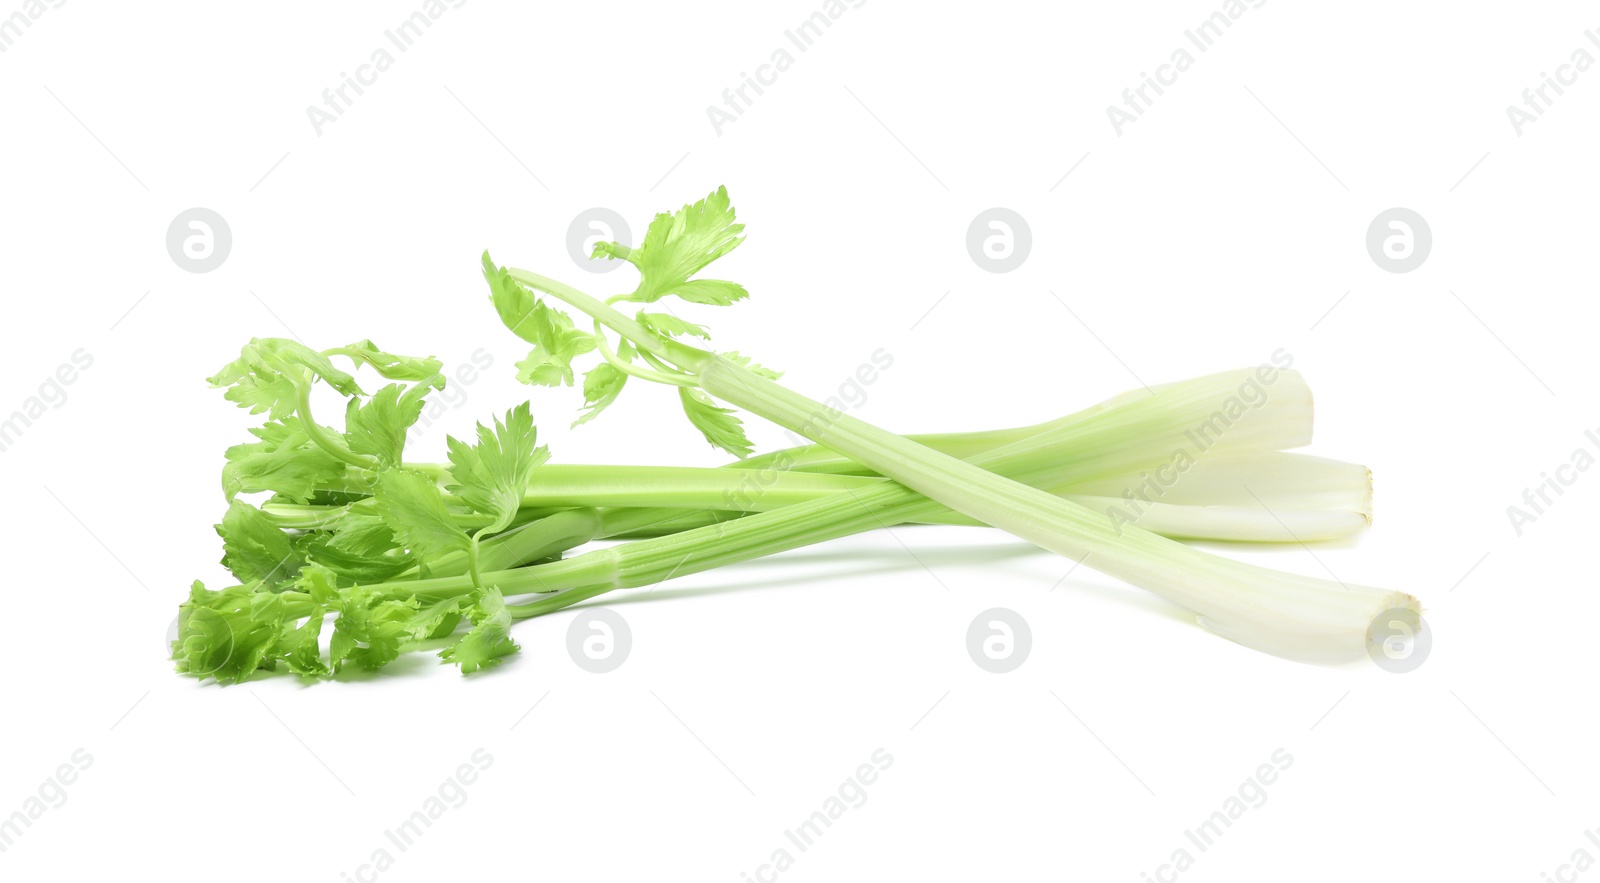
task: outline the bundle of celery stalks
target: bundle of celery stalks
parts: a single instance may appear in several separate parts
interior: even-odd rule
[[[667,311],[621,311],[667,299],[723,307],[747,296],[742,285],[697,275],[744,238],[724,189],[705,199],[654,219],[638,247],[600,242],[594,258],[633,263],[640,281],[632,292],[600,300],[543,275],[482,262],[492,305],[506,329],[533,346],[518,379],[541,387],[578,385],[574,360],[594,362],[581,380],[585,423],[612,403],[630,381],[675,386],[689,424],[737,459],[720,468],[560,464],[539,446],[529,404],[518,404],[465,440],[448,439],[448,463],[417,462],[404,457],[408,431],[444,381],[437,359],[389,354],[367,341],[320,351],[287,339],[256,339],[209,381],[238,405],[267,418],[251,442],[227,449],[222,484],[229,504],[217,529],[236,585],[213,591],[196,582],[182,605],[172,655],[179,671],[232,684],[269,669],[324,679],[348,668],[377,669],[408,651],[430,648],[468,674],[516,652],[512,625],[620,589],[637,588],[836,538],[903,524],[989,525],[1193,610],[1200,625],[1248,647],[1300,661],[1332,663],[1363,656],[1380,613],[1421,610],[1411,595],[1275,571],[1199,550],[1183,540],[1304,544],[1350,536],[1370,524],[1371,476],[1364,466],[1288,452],[1311,441],[1312,395],[1286,361],[1132,391],[1044,424],[1005,429],[901,437],[786,389],[775,373],[736,353],[710,351],[706,330]],[[784,427],[815,444],[754,456],[740,419],[720,400]],[[318,422],[311,413],[312,390],[320,384],[347,398],[342,429]],[[387,382],[368,393],[355,376],[367,371]],[[582,328],[558,304],[584,315]]]

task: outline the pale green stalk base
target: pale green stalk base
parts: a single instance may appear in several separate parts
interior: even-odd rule
[[[1421,612],[1417,599],[1405,594],[1283,573],[1210,555],[1132,526],[1113,526],[1102,514],[1015,481],[998,481],[972,463],[957,460],[877,428],[846,414],[829,413],[822,405],[718,357],[699,371],[703,389],[713,396],[766,417],[958,511],[1079,562],[1094,556],[1093,568],[1156,593],[1197,613],[1201,625],[1243,644],[1273,654],[1307,661],[1330,662],[1356,658],[1366,652],[1369,628],[1381,612],[1398,606]]]

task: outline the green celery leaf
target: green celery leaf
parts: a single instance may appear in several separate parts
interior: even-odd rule
[[[218,592],[205,589],[200,581],[192,584],[189,600],[180,606],[178,637],[173,643],[172,655],[177,671],[203,678],[209,676],[224,684],[241,682],[259,669],[273,667],[270,655],[284,628],[282,596],[261,588],[257,583],[231,587]]]
[[[651,223],[640,245],[630,250],[615,243],[597,243],[594,256],[622,257],[639,268],[641,280],[636,290],[624,299],[640,302],[653,302],[664,296],[689,291],[691,298],[703,303],[728,303],[745,295],[743,289],[732,285],[739,293],[734,295],[727,282],[713,285],[689,284],[690,278],[712,262],[736,248],[742,242],[743,224],[738,224],[725,187],[721,188],[693,205],[686,205],[674,214],[659,213]]]
[[[469,544],[468,536],[456,523],[446,506],[439,488],[432,479],[416,471],[397,468],[381,473],[377,482],[375,498],[379,513],[392,530],[398,542],[423,559],[432,559],[451,551],[466,550]]]
[[[339,518],[328,525],[331,536],[327,541],[327,546],[336,551],[353,556],[374,557],[399,548],[392,529],[375,511],[347,508]]]
[[[574,357],[595,350],[595,335],[576,329],[569,315],[550,307],[532,291],[509,275],[508,271],[495,265],[486,251],[482,257],[484,275],[490,286],[492,302],[504,325],[524,340],[535,345],[527,358],[517,363],[519,382],[545,386],[572,385],[575,377],[570,363]]]
[[[397,657],[403,644],[412,639],[411,621],[418,609],[415,601],[383,600],[378,592],[362,587],[352,587],[342,591],[337,607],[339,615],[335,623],[335,631],[330,640],[329,660],[332,670],[338,672],[347,661],[369,670],[382,667]]]
[[[752,453],[753,446],[744,433],[741,422],[732,410],[715,405],[710,398],[698,389],[679,387],[680,399],[685,413],[690,421],[712,445],[743,459]]]
[[[296,550],[307,560],[322,566],[337,576],[339,583],[343,585],[385,582],[399,577],[416,564],[416,559],[397,550],[391,555],[385,551],[366,553],[337,545],[340,534],[314,530],[295,539]],[[393,536],[385,525],[384,533]]]
[[[412,598],[418,607],[407,624],[413,639],[417,641],[443,638],[453,633],[463,618],[462,607],[463,601],[459,598],[442,599],[428,604],[422,604],[418,599]]]
[[[647,329],[658,335],[672,337],[691,336],[706,340],[711,339],[706,327],[691,323],[671,314],[650,313],[642,311],[636,315],[636,320]]]
[[[597,344],[594,335],[574,329],[571,318],[564,313],[550,308],[540,302],[535,305],[529,321],[540,337],[526,358],[517,363],[519,381],[544,386],[573,385],[574,375],[571,365],[573,358],[594,350]]]
[[[230,501],[238,494],[271,491],[298,502],[307,502],[320,486],[340,478],[346,471],[346,463],[314,444],[297,419],[290,417],[287,422],[271,422],[249,431],[260,441],[232,446],[225,451],[226,462],[222,471],[223,490]]]
[[[586,373],[583,388],[585,403],[582,415],[571,425],[574,427],[589,422],[618,398],[628,378],[627,374],[608,362],[601,362]]]
[[[396,383],[385,386],[363,402],[360,398],[351,398],[347,404],[345,440],[353,452],[374,457],[384,469],[401,463],[407,432],[420,416],[428,393],[444,386],[443,375],[434,374],[408,387]]]
[[[509,634],[513,620],[497,587],[489,587],[482,592],[468,611],[468,615],[473,623],[473,628],[454,645],[441,651],[440,657],[459,666],[463,674],[469,674],[499,662],[502,658],[520,650]]]
[[[241,583],[260,581],[270,587],[296,577],[303,563],[303,558],[295,548],[293,538],[275,525],[271,519],[254,506],[236,499],[231,501],[228,509],[215,529],[223,541],[224,555],[222,562]]]
[[[528,343],[540,343],[541,339],[532,317],[539,300],[536,294],[510,276],[508,270],[495,264],[486,249],[481,256],[483,274],[490,288],[490,298],[504,326]]]
[[[477,444],[469,445],[453,437],[447,438],[452,482],[446,489],[478,512],[493,517],[494,521],[488,528],[489,534],[504,530],[515,516],[535,468],[549,458],[548,448],[536,447],[536,431],[529,404],[525,402],[507,412],[505,423],[496,418],[492,430],[479,423]]]
[[[750,358],[735,351],[720,353],[722,358],[739,365],[764,378],[775,381],[781,378],[783,373],[754,363]]]
[[[275,373],[267,374],[249,373],[232,382],[225,393],[225,398],[246,409],[253,414],[268,412],[272,420],[284,420],[294,413],[298,405],[298,394],[301,381]]]
[[[334,666],[324,661],[321,645],[321,635],[327,614],[338,610],[341,594],[336,573],[326,567],[314,563],[306,566],[296,582],[296,589],[311,596],[315,607],[305,622],[297,627],[286,629],[275,650],[276,658],[283,660],[294,673],[308,677],[328,677],[333,674]]]
[[[729,281],[708,279],[696,279],[684,283],[674,288],[671,293],[683,300],[692,303],[717,306],[724,306],[748,297],[748,291],[741,285]]]
[[[442,363],[433,357],[417,357],[397,355],[381,351],[369,340],[362,340],[337,349],[332,352],[350,357],[371,367],[381,376],[387,379],[417,381],[429,380],[440,373]]]
[[[240,358],[226,365],[207,381],[214,387],[228,387],[225,397],[253,413],[270,412],[271,419],[282,420],[295,410],[300,387],[309,381],[309,375],[319,377],[343,395],[352,396],[363,394],[352,375],[335,367],[328,357],[296,341],[278,338],[256,338],[242,348]]]
[[[575,374],[569,363],[551,359],[536,347],[528,357],[515,363],[518,381],[524,384],[549,387],[571,386],[575,379]]]
[[[325,612],[319,609],[302,624],[285,629],[272,652],[273,657],[284,661],[290,670],[296,674],[308,677],[325,677],[332,673],[329,666],[323,661],[320,642],[320,637],[325,621]]]
[[[296,581],[295,589],[311,596],[313,603],[322,608],[329,609],[335,607],[340,596],[340,590],[336,574],[327,568],[312,562],[304,568]]]

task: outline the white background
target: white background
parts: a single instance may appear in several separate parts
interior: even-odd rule
[[[1120,137],[1105,115],[1218,4],[914,4],[875,0],[850,9],[720,136],[706,113],[821,3],[488,4],[452,7],[320,136],[305,115],[421,4],[70,3],[44,11],[1,55],[0,236],[6,287],[1,415],[21,406],[79,348],[94,362],[1,458],[7,562],[0,815],[16,811],[80,747],[94,762],[0,857],[4,880],[84,878],[142,868],[194,877],[431,880],[492,871],[526,878],[750,880],[778,847],[794,854],[786,880],[1047,878],[1139,881],[1189,846],[1187,880],[1538,879],[1570,861],[1600,820],[1594,741],[1596,471],[1586,474],[1519,538],[1505,511],[1600,423],[1593,390],[1598,72],[1587,72],[1518,136],[1504,110],[1580,47],[1600,19],[1587,4],[1284,4],[1253,7]],[[564,651],[570,611],[517,626],[522,655],[480,678],[416,655],[383,676],[307,686],[282,676],[224,689],[171,674],[162,638],[191,579],[226,585],[215,534],[221,452],[252,422],[202,382],[251,336],[298,336],[320,347],[362,338],[460,365],[481,347],[496,363],[421,441],[417,457],[439,459],[445,437],[529,397],[512,376],[522,347],[494,321],[475,262],[480,251],[609,293],[632,284],[627,272],[591,277],[566,257],[567,224],[591,206],[612,207],[633,223],[727,184],[750,238],[717,272],[749,286],[752,300],[706,318],[719,340],[787,371],[786,384],[824,398],[879,347],[894,355],[858,415],[901,432],[1035,423],[1133,387],[1260,363],[1284,346],[1318,393],[1317,453],[1367,463],[1377,475],[1377,520],[1358,543],[1226,554],[1418,594],[1429,608],[1434,654],[1412,675],[1294,665],[1220,640],[1152,597],[983,529],[925,529],[853,538],[615,599],[635,635],[632,657],[612,675],[580,672]],[[674,411],[670,391],[634,388],[602,421],[570,432],[574,390],[534,391],[542,438],[564,462],[721,463]],[[982,673],[965,654],[967,623],[997,604],[1028,618],[1035,649],[1014,674]],[[1392,205],[1418,210],[1433,229],[1433,253],[1416,272],[1386,273],[1365,252],[1367,224]],[[165,252],[167,224],[192,205],[216,209],[232,227],[233,253],[214,273],[186,273]],[[1032,228],[1033,254],[1013,273],[986,273],[966,254],[966,226],[991,205],[1017,210]],[[880,747],[894,763],[814,846],[801,854],[784,838]],[[414,847],[400,854],[384,838],[481,747],[494,762]],[[1294,761],[1246,815],[1203,854],[1183,839],[1281,747]],[[395,860],[383,874],[358,869],[382,846]]]

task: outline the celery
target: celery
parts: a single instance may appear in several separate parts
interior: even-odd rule
[[[443,658],[471,673],[516,652],[511,625],[617,589],[646,585],[881,527],[918,523],[991,525],[1165,597],[1194,611],[1202,625],[1252,648],[1307,661],[1340,661],[1363,653],[1374,617],[1391,608],[1419,609],[1412,596],[1276,572],[1199,551],[1168,538],[1300,543],[1352,535],[1371,520],[1370,476],[1362,466],[1284,452],[1310,441],[1312,400],[1301,376],[1285,366],[1226,372],[1126,394],[1046,423],[984,432],[897,436],[792,392],[748,358],[688,344],[708,332],[670,313],[618,311],[618,304],[673,297],[697,305],[726,306],[748,295],[740,285],[696,275],[743,240],[725,190],[655,219],[637,249],[602,242],[596,255],[631,262],[641,273],[635,290],[602,301],[545,276],[483,262],[494,308],[507,328],[534,346],[517,375],[534,385],[574,385],[574,359],[592,353],[600,360],[583,376],[583,424],[603,412],[632,380],[672,386],[692,426],[741,461],[719,469],[548,463],[527,403],[513,408],[466,440],[448,439],[449,462],[430,464],[405,460],[406,434],[443,380],[437,360],[386,354],[368,340],[319,352],[289,339],[255,339],[210,380],[232,401],[266,418],[250,442],[228,449],[222,479],[228,507],[218,526],[226,565],[240,584],[214,592],[196,582],[182,607],[173,656],[180,670],[229,684],[279,666],[305,677],[331,677],[347,667],[380,668],[407,650],[444,640]],[[756,456],[738,417],[717,400],[751,411],[816,443]],[[320,384],[346,397],[342,430],[315,419],[311,391]],[[391,382],[369,394],[333,359],[345,358]],[[593,328],[581,328],[551,303],[575,307]],[[624,542],[562,557],[605,537]]]

